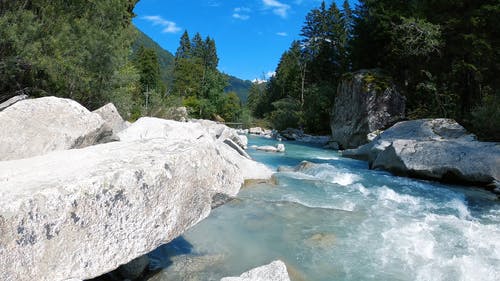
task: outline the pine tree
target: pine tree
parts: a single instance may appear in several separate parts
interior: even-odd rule
[[[177,60],[182,59],[186,59],[190,58],[192,54],[191,51],[191,44],[188,32],[186,29],[181,37],[180,42],[180,43],[175,55],[175,59]]]

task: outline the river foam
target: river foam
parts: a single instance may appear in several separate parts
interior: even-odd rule
[[[252,156],[272,167],[297,165],[303,160],[318,163],[298,172],[276,173],[277,185],[261,184],[243,189],[237,199],[215,210],[210,217],[196,226],[183,237],[194,247],[188,257],[219,257],[218,262],[189,272],[188,276],[199,276],[198,280],[216,280],[220,277],[237,275],[249,269],[276,259],[281,259],[291,268],[309,281],[356,280],[409,280],[466,281],[473,280],[496,281],[500,275],[500,207],[495,198],[482,191],[467,188],[397,177],[382,172],[368,170],[366,163],[349,159],[338,158],[338,154],[313,147],[287,143],[286,154],[274,154],[254,152]],[[258,145],[273,144],[271,140],[249,139]],[[163,276],[170,276],[167,268]]]

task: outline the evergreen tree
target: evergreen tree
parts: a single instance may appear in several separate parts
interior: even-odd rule
[[[185,30],[180,40],[180,44],[176,52],[175,57],[176,61],[182,59],[186,59],[190,58],[192,54],[191,51],[191,44],[189,35],[187,30]]]
[[[131,28],[132,9],[137,1],[133,0],[87,1],[76,1],[68,5],[67,1],[59,0],[32,0],[30,1],[2,1],[0,12],[0,80],[0,92],[10,95],[20,92],[25,92],[35,96],[46,95],[55,95],[74,99],[91,109],[98,107],[109,100],[108,93],[112,91],[114,86],[113,78],[116,72],[126,64],[126,60],[133,37],[133,32]]]

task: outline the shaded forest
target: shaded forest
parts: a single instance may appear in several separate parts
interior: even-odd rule
[[[500,2],[491,0],[474,1],[426,0],[403,1],[383,0],[361,0],[353,10],[346,0],[341,8],[333,2],[328,6],[325,2],[308,13],[301,31],[301,38],[293,43],[281,58],[275,74],[265,90],[252,89],[253,94],[249,98],[249,106],[255,116],[269,121],[278,129],[289,127],[301,127],[312,133],[328,133],[329,119],[337,87],[343,76],[360,69],[379,69],[384,75],[372,79],[390,79],[395,82],[399,91],[407,98],[407,117],[411,119],[442,117],[455,119],[484,139],[500,140],[500,52],[498,20],[500,16]]]

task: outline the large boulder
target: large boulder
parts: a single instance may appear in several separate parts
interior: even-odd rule
[[[404,140],[395,140],[387,148],[380,152],[375,160],[372,164],[372,168],[377,169],[383,169],[398,175],[402,175],[448,182],[465,183],[484,185],[494,184],[495,180],[500,182],[500,144],[474,141],[467,142],[461,141],[426,141]]]
[[[113,103],[109,103],[94,111],[93,112],[98,114],[106,123],[112,129],[114,134],[116,134],[122,131],[128,127],[126,123],[121,116],[116,108]]]
[[[104,121],[98,114],[90,112],[78,103],[72,100],[53,97],[43,97],[45,98],[32,99],[20,101],[0,112],[0,161],[25,158],[42,155],[52,151],[86,147],[98,143],[107,136],[111,135],[111,131]]]
[[[166,138],[110,143],[80,149],[58,151],[34,158],[0,162],[0,281],[88,279],[110,271],[174,239],[208,215],[211,209],[212,197],[216,194],[235,196],[243,182],[240,169],[233,163],[225,159],[211,137],[203,136],[197,139],[170,139]]]
[[[343,156],[368,161],[371,168],[387,170],[395,174],[414,177],[450,182],[484,185],[489,185],[500,181],[500,144],[496,143],[477,142],[474,135],[470,134],[454,120],[448,119],[421,119],[423,120],[406,121],[398,123],[378,136],[370,143],[355,149],[343,151]]]
[[[472,141],[476,139],[474,135],[467,132],[468,131],[454,120],[442,118],[436,119],[423,119],[400,122],[376,136],[370,143],[361,146],[355,149],[350,149],[343,151],[342,155],[346,157],[367,161],[372,164],[380,152],[386,149],[394,141],[399,139],[421,141],[444,141],[448,140],[467,141]]]
[[[253,160],[251,160],[247,153],[238,145],[232,141],[233,137],[238,135],[233,134],[234,130],[223,125],[207,120],[197,120],[194,122],[179,122],[157,118],[143,117],[138,120],[125,130],[118,134],[121,141],[128,141],[145,140],[158,138],[175,139],[185,139],[196,140],[202,137],[207,137],[212,139],[216,148],[224,157],[228,161],[239,167],[242,175],[245,180],[256,179],[269,179],[272,175],[272,171],[264,165]]]
[[[188,111],[186,107],[172,107],[167,109],[163,117],[166,119],[170,119],[176,121],[183,122],[187,122],[189,119]]]
[[[244,273],[238,277],[226,277],[221,279],[221,281],[290,281],[286,266],[282,261],[278,260],[266,265],[255,268],[249,271]]]
[[[404,118],[405,106],[405,98],[398,93],[389,78],[386,77],[375,70],[363,70],[354,73],[348,76],[344,77],[338,87],[331,118],[332,141],[337,142],[341,148],[354,148],[360,145],[367,143],[367,134],[377,130],[389,127],[398,121]]]

